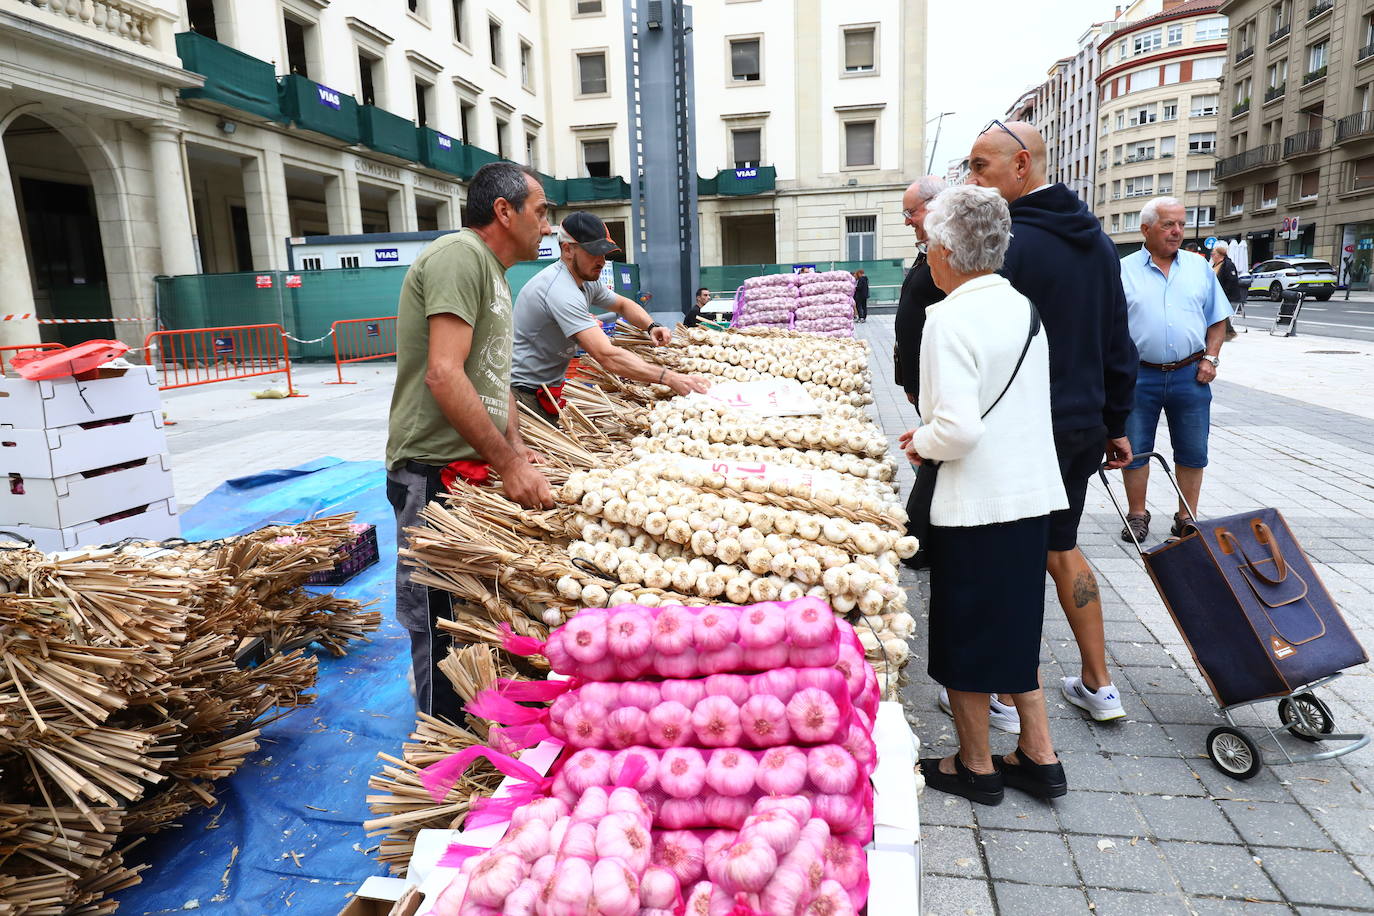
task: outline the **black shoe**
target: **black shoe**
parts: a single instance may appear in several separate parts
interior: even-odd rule
[[[1019,746],[1016,752],[1020,761],[1012,764],[1004,756],[995,760],[1006,785],[1042,799],[1050,799],[1064,796],[1067,792],[1067,782],[1062,763],[1042,764],[1033,763]]]
[[[1000,804],[1004,797],[1004,779],[1002,773],[996,770],[990,774],[976,774],[966,768],[958,754],[954,756],[955,774],[946,774],[939,769],[940,758],[920,759],[920,766],[928,787],[949,794],[960,796],[982,805],[995,806]]]

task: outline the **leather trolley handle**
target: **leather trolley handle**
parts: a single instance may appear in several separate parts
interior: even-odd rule
[[[1272,578],[1263,571],[1248,556],[1243,545],[1232,533],[1223,528],[1217,529],[1216,536],[1225,553],[1238,552],[1251,570],[1259,579],[1272,586],[1277,586],[1287,579],[1289,567],[1271,530],[1266,524],[1260,521],[1253,521],[1252,527],[1260,544],[1267,547],[1277,573],[1277,578]]]

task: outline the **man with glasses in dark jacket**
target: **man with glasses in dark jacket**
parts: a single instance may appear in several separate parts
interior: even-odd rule
[[[1020,121],[1007,124],[994,120],[977,138],[969,155],[969,182],[997,190],[1010,205],[1012,238],[1001,273],[1039,309],[1050,347],[1051,410],[1060,469],[1071,506],[1052,515],[1047,567],[1081,652],[1082,676],[1063,678],[1064,697],[1100,722],[1126,715],[1107,669],[1102,609],[1096,577],[1077,544],[1077,530],[1085,502],[1087,483],[1105,458],[1110,469],[1124,467],[1133,458],[1124,427],[1132,408],[1138,355],[1127,326],[1127,309],[1116,250],[1084,203],[1062,183],[1047,183],[1045,142],[1032,125]]]

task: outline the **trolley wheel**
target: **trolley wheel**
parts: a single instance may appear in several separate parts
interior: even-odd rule
[[[1291,698],[1284,698],[1279,701],[1278,710],[1280,719],[1294,737],[1304,741],[1317,742],[1322,740],[1322,736],[1331,734],[1335,729],[1334,717],[1326,703],[1308,691]]]
[[[1259,747],[1243,733],[1237,729],[1227,726],[1220,726],[1211,731],[1206,742],[1207,754],[1216,768],[1230,777],[1242,780],[1250,779],[1260,771],[1263,761]]]

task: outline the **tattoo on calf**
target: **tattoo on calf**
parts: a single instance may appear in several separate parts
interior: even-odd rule
[[[1094,575],[1090,572],[1080,572],[1075,578],[1073,584],[1073,595],[1076,608],[1082,608],[1091,603],[1099,600],[1099,589]]]

